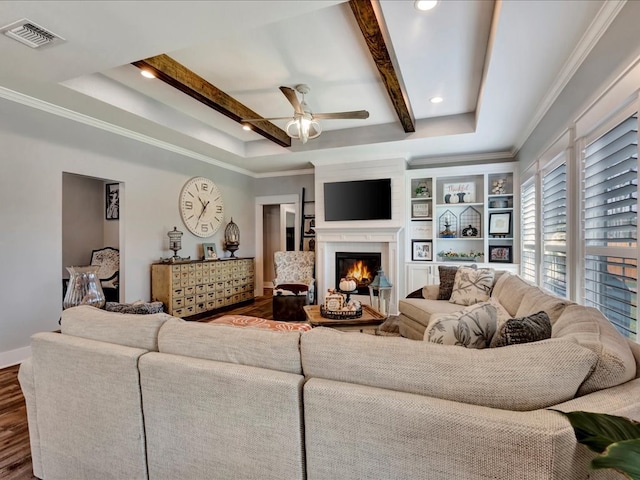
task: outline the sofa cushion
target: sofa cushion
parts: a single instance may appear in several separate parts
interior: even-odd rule
[[[460,305],[452,304],[447,301],[411,298],[409,299],[403,299],[399,301],[399,311],[405,316],[426,327],[429,323],[432,314],[437,313],[450,313],[462,310],[461,309]]]
[[[552,329],[549,317],[544,311],[543,311],[524,317],[510,319],[500,325],[497,330],[490,344],[491,348],[507,346],[544,340],[550,338]]]
[[[538,287],[532,287],[522,299],[515,316],[518,317],[523,317],[542,310],[547,313],[552,324],[557,320],[567,306],[574,303],[569,300],[545,292]]]
[[[164,313],[160,313],[144,315],[109,312],[87,305],[81,305],[64,310],[61,317],[61,332],[68,335],[154,351],[158,351],[158,332],[161,326],[168,320],[172,319],[181,322],[177,318]]]
[[[300,331],[275,331],[251,328],[239,328],[232,326],[176,321],[170,320],[163,325],[158,335],[158,345],[160,353],[167,353],[230,363],[266,368],[290,373],[301,374],[301,369],[299,350]]]
[[[548,407],[572,398],[597,361],[597,356],[591,351],[571,341],[556,339],[495,349],[469,349],[410,340],[399,337],[381,337],[318,327],[301,335],[301,356],[304,373],[308,377],[315,377],[412,393],[460,402],[510,410],[531,410]]]
[[[445,266],[441,265],[438,267],[439,275],[439,291],[437,299],[440,300],[449,300],[452,293],[456,275],[458,268],[457,266]]]
[[[496,308],[497,320],[497,329],[506,321],[512,318],[508,311],[502,306],[498,300],[491,296],[488,301],[488,302]]]
[[[497,312],[495,307],[488,302],[470,306],[461,311],[447,314],[433,314],[425,333],[424,340],[445,345],[455,345],[479,349],[489,347],[496,330]]]
[[[309,323],[304,323],[281,321],[271,320],[258,317],[242,315],[225,315],[209,322],[210,325],[227,325],[239,327],[245,327],[263,329],[282,332],[291,331],[306,331],[312,328]]]
[[[470,305],[488,300],[493,287],[495,271],[491,268],[484,268],[476,269],[468,267],[459,267],[455,277],[454,285],[449,302],[461,305]]]
[[[552,338],[571,340],[596,353],[598,359],[593,372],[585,381],[578,391],[579,396],[618,385],[635,378],[636,370],[636,362],[627,340],[615,328],[596,308],[577,305],[568,305],[553,325],[552,332]]]
[[[510,273],[503,273],[495,283],[492,291],[491,296],[497,299],[500,303],[509,313],[512,317],[516,316],[519,307],[525,295],[533,291],[537,288],[518,276]]]

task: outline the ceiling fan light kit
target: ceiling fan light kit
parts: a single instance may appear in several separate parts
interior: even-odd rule
[[[310,92],[310,87],[305,84],[299,84],[294,89],[284,86],[279,87],[281,91],[294,108],[294,115],[292,119],[289,117],[281,117],[250,119],[242,119],[243,128],[248,131],[247,125],[256,122],[290,119],[285,128],[285,131],[290,138],[299,139],[304,144],[310,139],[316,138],[322,133],[322,128],[319,122],[314,118],[323,119],[367,119],[369,116],[369,112],[365,110],[341,112],[313,114],[305,100],[305,95]],[[296,91],[302,95],[302,102],[297,98]]]

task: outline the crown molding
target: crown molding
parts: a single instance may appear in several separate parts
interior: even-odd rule
[[[257,173],[251,174],[256,178],[267,178],[287,176],[308,175],[313,175],[316,169],[310,168],[308,169],[292,170],[277,172],[278,171],[273,172]]]
[[[14,102],[86,125],[96,128],[168,151],[197,160],[214,165],[218,167],[255,178],[256,174],[245,169],[228,164],[199,153],[133,131],[74,111],[15,91],[4,87],[0,87],[0,97]]]
[[[421,167],[434,167],[442,165],[454,163],[458,164],[473,163],[488,161],[492,162],[500,160],[506,162],[515,160],[515,155],[514,151],[502,151],[504,152],[477,153],[449,156],[443,156],[423,157],[415,159],[411,159],[408,163],[410,168]]]

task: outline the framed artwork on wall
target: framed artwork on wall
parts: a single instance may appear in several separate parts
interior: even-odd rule
[[[105,196],[106,200],[105,203],[105,220],[119,220],[119,183],[111,183],[105,185]]]
[[[432,241],[412,240],[412,261],[432,261]]]
[[[489,247],[489,262],[502,263],[512,263],[512,246],[503,246],[493,245]]]
[[[511,212],[506,212],[502,213],[490,213],[489,220],[489,234],[495,236],[500,236],[502,237],[509,236],[511,231]]]

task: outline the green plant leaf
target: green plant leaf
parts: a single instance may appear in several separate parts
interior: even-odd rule
[[[550,409],[564,415],[568,419],[572,426],[578,442],[585,445],[591,450],[598,453],[603,453],[610,444],[627,440],[640,439],[640,423],[634,421],[624,417],[589,412],[577,411],[568,413],[553,409]]]
[[[640,439],[622,441],[611,444],[602,455],[597,456],[591,463],[592,468],[597,469],[602,469],[609,468],[614,469],[628,478],[632,480],[640,480]]]

